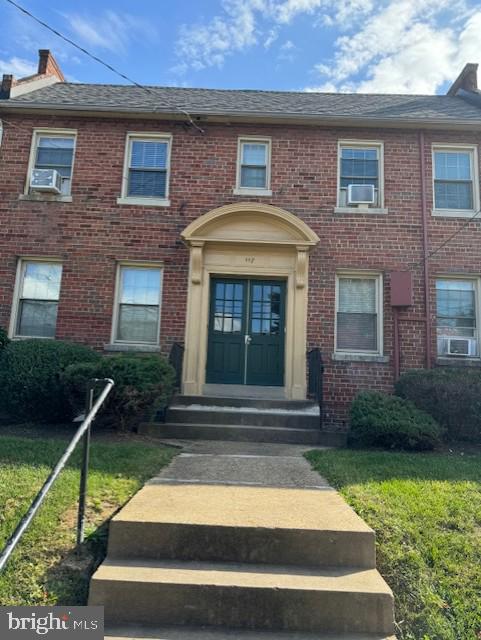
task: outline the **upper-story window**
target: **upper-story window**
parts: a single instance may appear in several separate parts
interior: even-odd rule
[[[477,174],[477,157],[476,146],[433,145],[433,152],[434,208],[433,214],[467,217],[479,208],[479,188]]]
[[[339,173],[338,196],[338,208],[352,210],[365,209],[384,213],[383,190],[383,144],[379,142],[347,141],[339,141]],[[357,186],[364,185],[373,189],[360,190]]]
[[[361,272],[337,275],[336,308],[336,352],[361,353],[382,355],[382,278],[380,274],[367,274]]]
[[[26,260],[22,259],[19,264],[14,302],[12,312],[12,320],[10,333],[12,337],[36,337],[51,338],[55,337],[58,305],[60,293],[62,270],[62,264],[58,262],[30,259]]]
[[[479,341],[478,300],[479,283],[477,279],[446,278],[436,280],[437,321],[437,333],[438,355],[444,356],[473,357],[479,356]]]
[[[237,186],[235,191],[241,194],[266,195],[272,195],[270,188],[271,143],[270,139],[251,138],[239,138],[238,145]]]
[[[68,197],[71,193],[72,177],[76,138],[76,132],[65,130],[35,130],[33,138],[32,149],[27,184],[27,194],[30,190],[30,180],[32,175],[32,171],[38,169],[55,170],[61,175],[61,194]]]
[[[127,135],[127,141],[123,180],[122,196],[119,200],[120,203],[163,205],[168,206],[171,136],[167,134],[132,134]]]

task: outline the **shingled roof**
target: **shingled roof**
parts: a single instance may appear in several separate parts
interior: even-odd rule
[[[84,84],[59,82],[7,100],[0,100],[0,108],[71,110],[86,112],[93,111],[104,111],[129,114],[142,113],[170,114],[183,110],[188,111],[192,116],[211,117],[228,116],[240,118],[245,117],[271,117],[279,119],[350,120],[401,122],[452,123],[481,124],[481,107],[471,103],[458,96],[446,95],[394,95],[288,92],[248,90],[195,89],[166,87],[140,87],[123,85]]]

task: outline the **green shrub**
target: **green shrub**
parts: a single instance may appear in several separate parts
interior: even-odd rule
[[[120,356],[106,357],[95,363],[81,363],[68,367],[63,376],[63,380],[71,401],[72,407],[79,410],[84,408],[85,391],[90,378],[112,378],[116,383],[96,421],[104,426],[123,430],[132,429],[142,420],[151,418],[157,410],[163,408],[173,394],[175,373],[168,361],[161,356]]]
[[[0,328],[0,351],[10,343],[10,339],[8,338],[8,334],[6,330],[1,327]]]
[[[481,372],[470,369],[444,368],[429,370],[414,370],[404,374],[396,384],[396,394],[411,401],[420,409],[427,412],[442,426],[446,429],[448,438],[471,440],[477,442],[481,441]]]
[[[354,446],[372,446],[393,449],[420,450],[429,450],[434,448],[440,441],[442,433],[440,427],[431,416],[415,407],[413,403],[398,397],[375,392],[362,392],[354,400],[351,406],[351,431],[349,435],[349,442]]]
[[[70,365],[78,362],[98,360],[100,356],[90,348],[83,345],[53,340],[31,339],[32,340],[13,341],[0,351],[0,407],[15,420],[28,420],[44,422],[69,422],[73,417],[69,400],[65,393],[61,379],[62,372]]]

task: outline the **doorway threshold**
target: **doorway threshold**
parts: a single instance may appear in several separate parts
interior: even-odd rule
[[[213,397],[225,397],[230,398],[235,397],[269,399],[275,400],[282,399],[286,399],[285,387],[275,386],[241,385],[231,384],[205,384],[203,387],[203,395]]]

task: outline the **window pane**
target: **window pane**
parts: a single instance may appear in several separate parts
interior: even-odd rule
[[[339,278],[339,292],[338,311],[344,313],[361,313],[376,314],[376,281],[373,279],[349,278]]]
[[[378,347],[377,342],[377,317],[375,314],[359,313],[340,313],[337,314],[337,349],[344,350],[354,350],[377,351]]]
[[[166,193],[166,171],[152,171],[130,170],[129,175],[128,196],[151,197],[165,197]]]
[[[133,342],[140,342],[157,343],[157,338],[159,311],[159,307],[154,307],[127,305],[120,305],[119,313],[118,334],[117,339],[122,341]]]
[[[267,163],[267,144],[246,143],[242,143],[242,164],[250,165],[254,165],[265,166]]]
[[[437,151],[435,154],[435,179],[442,180],[471,180],[471,154],[468,152],[459,152]]]
[[[241,167],[241,187],[262,188],[266,188],[266,168]]]
[[[24,269],[24,276],[21,294],[21,298],[35,299],[40,300],[58,300],[60,291],[62,269],[62,265],[39,262],[30,262],[25,264]]]
[[[472,189],[472,182],[443,182],[435,181],[435,207],[439,209],[463,209],[472,210],[473,208]]]
[[[168,142],[150,141],[145,141],[133,140],[131,144],[131,153],[130,168],[166,169],[167,165]]]
[[[128,267],[121,267],[121,282],[120,303],[125,304],[148,305],[158,305],[160,301],[160,269],[150,268]]]
[[[436,282],[437,296],[437,332],[438,336],[450,336],[475,337],[476,333],[476,309],[475,286],[474,281],[448,280],[439,280]],[[444,353],[448,347],[445,343],[440,343],[440,352]]]
[[[341,164],[341,176],[367,178],[365,177],[377,178],[378,174],[378,160],[372,160],[342,159]]]
[[[58,302],[54,302],[21,300],[19,305],[17,331],[17,335],[21,336],[44,337],[55,337]]]

